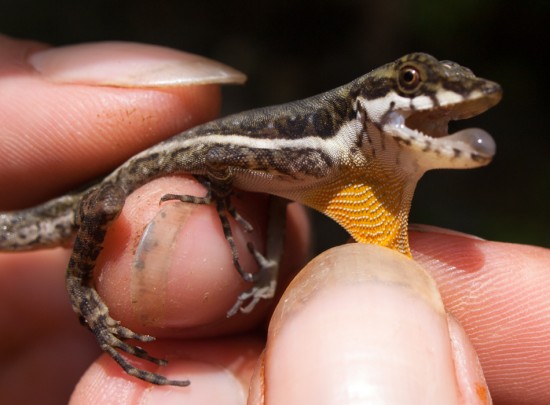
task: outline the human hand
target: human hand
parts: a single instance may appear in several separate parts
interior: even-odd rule
[[[0,149],[6,158],[0,160],[0,189],[10,191],[2,193],[0,210],[21,208],[35,204],[106,172],[137,152],[186,128],[215,117],[219,109],[219,82],[242,79],[234,71],[197,61],[177,52],[141,46],[100,45],[75,47],[44,52],[46,45],[0,37],[0,111],[3,127]],[[125,206],[125,212],[109,234],[111,246],[105,250],[101,259],[116,270],[107,270],[98,265],[96,285],[111,307],[111,314],[129,326],[165,337],[183,333],[196,336],[216,336],[234,329],[252,328],[248,323],[261,318],[261,314],[232,322],[226,322],[224,312],[215,313],[211,308],[234,300],[244,285],[233,270],[218,221],[210,207],[194,207],[190,210],[183,204],[162,204],[165,211],[180,205],[189,214],[194,211],[183,231],[203,249],[195,254],[192,250],[180,268],[184,274],[170,284],[181,286],[167,292],[167,285],[150,283],[156,294],[133,294],[131,252],[126,252],[124,247],[136,243],[146,223],[157,214],[161,195],[169,191],[204,193],[189,176],[160,179],[135,192]],[[60,248],[28,253],[0,254],[2,308],[6,309],[2,320],[3,377],[0,382],[1,402],[66,402],[84,370],[99,353],[92,335],[80,326],[71,310],[64,286],[64,276],[70,250]],[[230,342],[223,338],[217,343],[208,342],[203,345],[208,355],[218,346],[216,359],[235,351],[234,346],[245,347],[250,354],[260,349],[257,338],[248,337]],[[109,380],[116,383],[98,394],[108,391],[117,399],[120,388],[126,385],[127,375],[109,359],[103,358],[98,364],[106,363],[111,372],[124,378]],[[200,82],[206,76],[213,83],[196,86],[180,86],[179,81],[194,75]],[[262,209],[261,198],[242,202],[259,217]],[[169,343],[164,339],[151,346],[162,357]],[[77,390],[75,402],[81,402],[77,393],[85,391],[86,400],[91,400],[98,390]],[[138,390],[149,385],[131,378]],[[198,297],[194,293],[200,296],[200,306],[188,304]],[[157,267],[153,275],[167,275]],[[202,393],[198,388],[182,392]],[[231,378],[233,386],[240,384],[238,379]],[[182,217],[181,209],[176,208],[173,212]],[[33,390],[27,390],[29,381],[33,381]],[[210,388],[203,391],[207,396],[213,394]],[[210,260],[208,266],[203,263],[205,256]],[[196,378],[193,386],[199,386],[200,379]],[[206,248],[208,255],[198,257]],[[212,374],[220,374],[217,367]]]
[[[434,286],[413,261],[387,249],[357,244],[342,246],[321,254],[303,269],[287,289],[272,317],[260,376],[253,379],[256,395],[262,386],[268,403],[417,403],[421,404],[486,403],[490,401],[474,349],[478,354],[494,404],[546,404],[550,398],[550,301],[546,292],[550,286],[550,250],[537,247],[492,242],[439,228],[414,226],[410,236],[414,259],[435,279],[446,309],[446,314]]]
[[[149,183],[131,196],[120,219],[109,231],[109,242],[96,269],[96,287],[111,309],[111,315],[130,328],[159,337],[158,341],[146,346],[155,356],[169,358],[169,365],[154,370],[171,378],[191,379],[191,387],[154,387],[127,375],[105,354],[95,361],[78,384],[72,399],[73,403],[115,400],[130,402],[160,398],[165,402],[169,393],[187,404],[199,400],[242,403],[246,398],[250,376],[265,343],[260,334],[247,332],[258,328],[269,314],[266,303],[252,313],[225,320],[225,314],[239,292],[247,288],[234,270],[218,219],[211,207],[185,207],[168,204],[159,209],[178,218],[174,242],[158,253],[162,259],[170,255],[171,261],[146,274],[152,279],[138,279],[132,271],[134,250],[145,224],[158,217],[160,196],[168,192],[187,194],[204,192],[190,177],[170,177]],[[6,135],[0,147],[5,158],[0,163],[0,188],[11,192],[2,194],[1,210],[31,205],[106,171],[136,152],[166,137],[214,116],[220,103],[216,85],[164,88],[124,88],[64,83],[65,75],[49,71],[37,75],[28,64],[27,55],[45,46],[18,42],[5,38],[1,42],[0,112]],[[2,307],[8,312],[1,322],[4,366],[1,392],[20,401],[23,393],[30,400],[50,398],[52,403],[61,401],[73,388],[83,369],[98,354],[91,335],[78,325],[67,300],[63,279],[68,257],[68,250],[57,249],[32,253],[0,255]],[[538,367],[521,367],[523,387],[502,383],[504,371],[497,362],[490,372],[495,374],[495,388],[490,390],[495,398],[543,398],[548,357],[539,356]],[[303,212],[295,206],[289,215],[288,240],[280,290],[293,272],[301,266],[307,250],[308,231]],[[242,253],[247,236],[261,248],[265,226],[265,198],[246,194],[237,202],[240,211],[256,228],[250,236],[233,227]],[[519,331],[530,325],[530,341],[523,339],[507,352],[519,365],[521,354],[531,347],[543,348],[548,339],[548,326],[542,322],[524,324],[528,318],[519,312],[507,321]],[[467,330],[488,359],[501,346],[491,344],[491,335],[481,333],[492,326],[479,322]],[[363,258],[351,266],[344,247],[338,249],[333,259],[336,267],[353,268],[372,261],[372,252],[357,253]],[[440,280],[446,303],[451,308],[463,295],[450,287],[457,281],[453,278],[443,278],[439,269]],[[291,382],[299,369],[273,365],[274,356],[269,351],[264,363],[271,369],[268,379],[281,372]],[[457,238],[431,235],[432,241],[420,246],[419,252],[429,251],[440,242]],[[302,329],[295,339],[307,342],[314,353],[318,347],[316,336],[308,336]],[[481,320],[494,320],[496,304],[485,313],[483,307],[474,310]],[[326,330],[355,331],[364,322],[340,324]],[[535,315],[542,320],[549,318],[542,301],[528,300],[537,303]],[[349,311],[348,302],[329,302],[328,308]],[[325,379],[335,381],[342,371],[328,367]],[[538,276],[536,282],[541,300],[548,281]],[[461,305],[456,310],[465,326],[470,324]],[[519,271],[541,269],[534,263],[521,265]],[[486,287],[488,296],[508,297],[499,291]],[[248,255],[243,255],[243,264],[247,269],[255,266]],[[276,390],[275,379],[264,384],[272,393]],[[351,379],[330,386],[344,390]],[[546,253],[537,253],[536,263],[549,259]],[[153,370],[149,364],[131,358],[136,365]],[[495,267],[476,266],[476,275]],[[395,389],[401,382],[388,380],[385,385]],[[256,378],[252,397],[258,397],[258,382]],[[352,374],[358,363],[356,359],[347,369]],[[511,375],[518,375],[518,370],[510,365]],[[25,390],[32,378],[33,391]],[[317,370],[319,365],[302,362]],[[303,379],[302,389],[310,389]],[[459,272],[458,281],[466,282]],[[417,260],[426,260],[420,252]],[[362,331],[365,337],[373,331]],[[338,359],[339,351],[331,352]]]

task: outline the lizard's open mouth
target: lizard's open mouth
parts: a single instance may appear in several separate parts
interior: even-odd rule
[[[386,129],[392,126],[391,132],[395,139],[411,147],[427,152],[433,151],[442,157],[446,156],[455,159],[470,159],[478,163],[489,162],[496,152],[496,146],[494,140],[487,132],[479,128],[467,128],[449,135],[448,128],[450,121],[466,119],[480,114],[499,102],[501,97],[500,90],[489,93],[478,93],[476,97],[424,109],[408,110],[395,110],[388,113],[385,121]]]

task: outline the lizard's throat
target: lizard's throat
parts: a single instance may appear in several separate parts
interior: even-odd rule
[[[358,182],[358,176],[341,176],[337,180],[323,186],[323,191],[318,189],[302,202],[307,205],[325,214],[344,227],[357,242],[373,244],[388,247],[410,256],[407,226],[412,197],[417,181],[399,176],[386,177],[382,171],[375,173],[371,171],[367,180]]]

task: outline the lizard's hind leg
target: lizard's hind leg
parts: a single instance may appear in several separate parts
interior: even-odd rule
[[[124,191],[119,187],[111,185],[104,185],[91,191],[83,196],[77,217],[77,224],[79,228],[75,241],[66,276],[66,284],[74,311],[78,314],[83,324],[87,326],[95,336],[102,350],[108,353],[128,374],[149,382],[160,385],[168,385],[185,386],[189,385],[189,381],[183,381],[171,380],[161,375],[137,368],[127,361],[116,349],[163,366],[167,361],[150,356],[142,347],[129,344],[122,340],[129,339],[134,339],[144,342],[154,341],[154,337],[136,333],[127,328],[121,326],[119,322],[110,317],[108,309],[94,287],[92,281],[92,276],[96,260],[103,247],[104,238],[109,225],[117,218],[121,211],[126,197]]]

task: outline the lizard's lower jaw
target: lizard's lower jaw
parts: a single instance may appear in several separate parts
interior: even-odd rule
[[[489,164],[496,151],[496,145],[490,134],[479,128],[470,128],[461,130],[452,134],[448,134],[448,124],[450,117],[444,114],[438,118],[436,112],[414,113],[419,115],[406,117],[404,112],[396,110],[391,112],[386,115],[383,128],[384,132],[389,134],[403,147],[408,149],[417,159],[420,164],[426,170],[438,168],[472,168]],[[426,122],[420,121],[419,116],[425,118]]]

